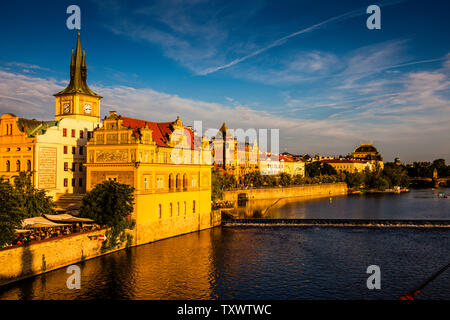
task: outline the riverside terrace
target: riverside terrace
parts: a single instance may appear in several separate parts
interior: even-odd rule
[[[102,229],[99,225],[93,223],[92,219],[75,217],[69,214],[61,214],[59,215],[45,215],[42,217],[34,217],[23,220],[22,229],[16,229],[17,238],[12,243],[6,244],[1,244],[1,248],[7,248],[19,246],[38,241],[52,239],[69,235]]]

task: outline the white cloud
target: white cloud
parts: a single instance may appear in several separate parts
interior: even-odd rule
[[[433,88],[437,90],[448,88],[448,80],[438,73],[416,73],[408,76],[404,91],[398,93],[397,98],[404,101],[402,108],[391,110],[389,105],[383,106],[375,104],[370,107],[368,103],[359,110],[340,114],[333,118],[307,119],[287,114],[277,114],[243,105],[233,99],[231,105],[190,99],[145,88],[135,88],[124,86],[112,86],[108,87],[91,85],[92,89],[102,95],[102,114],[106,115],[110,111],[114,110],[123,115],[155,121],[173,121],[178,114],[184,123],[192,125],[195,120],[202,120],[204,131],[208,128],[219,128],[223,121],[231,128],[280,128],[281,150],[288,150],[295,153],[308,153],[345,154],[351,151],[353,147],[362,141],[374,141],[387,160],[391,160],[397,155],[406,160],[423,160],[443,157],[450,160],[450,152],[448,143],[450,114],[448,99],[439,96]],[[52,119],[54,112],[54,98],[52,94],[62,89],[61,81],[8,72],[0,71],[0,113],[11,112],[24,117],[44,119]],[[417,91],[417,86],[424,86],[426,94]]]

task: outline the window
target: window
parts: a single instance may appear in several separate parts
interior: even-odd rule
[[[197,178],[196,177],[192,177],[191,184],[192,187],[197,187]]]
[[[169,210],[170,217],[172,217],[173,211],[173,205],[174,204],[170,203],[170,212]]]
[[[75,129],[72,129],[71,132],[71,137],[73,137],[73,139],[76,135],[75,131],[76,133]]]
[[[74,161],[72,164],[72,171],[75,172],[76,170],[76,164]]]
[[[27,171],[31,171],[31,161],[29,160],[27,160]]]
[[[183,176],[183,189],[186,190],[187,188],[187,177],[185,173]]]
[[[72,181],[72,187],[75,187],[75,178],[73,178]]]
[[[64,171],[68,171],[68,162],[64,162]]]
[[[65,128],[63,128],[63,137],[67,137],[67,129]]]
[[[16,171],[19,172],[20,172],[21,168],[21,165],[20,160],[17,160],[16,163]]]
[[[83,164],[81,163],[79,163],[79,172],[82,172],[83,170]]]
[[[162,206],[160,203],[158,206],[158,218],[161,219],[162,217]]]
[[[66,146],[64,146],[64,154],[67,154],[68,152],[68,147]]]
[[[186,217],[186,209],[187,205],[186,207],[186,201],[184,201],[183,205],[183,209],[184,217]]]
[[[173,189],[173,174],[169,174],[168,184],[169,186],[169,190]]]
[[[164,187],[164,183],[163,183],[164,181],[162,177],[158,177],[157,180],[157,189],[162,189]]]
[[[176,206],[177,216],[179,216],[180,212],[180,205],[178,201]]]
[[[148,190],[148,179],[146,176],[144,179],[144,189],[147,190]]]
[[[177,174],[176,177],[176,189],[179,189],[180,187],[181,182],[180,179],[180,174]]]
[[[64,180],[64,187],[68,187],[68,179],[66,178],[64,178],[63,182]]]
[[[193,213],[197,212],[196,211],[196,202],[194,199],[193,204]]]
[[[144,162],[146,162],[147,164],[148,160],[148,152],[145,152],[144,157]]]
[[[83,179],[81,178],[79,178],[79,187],[82,187],[83,185]]]
[[[8,159],[6,162],[6,171],[9,172],[10,172],[10,162]]]
[[[76,147],[72,147],[72,154],[76,154]]]
[[[80,139],[83,139],[84,135],[84,131],[82,130],[81,129],[79,133],[80,135]]]
[[[83,146],[79,147],[79,154],[82,155],[83,155],[83,147],[81,147]]]

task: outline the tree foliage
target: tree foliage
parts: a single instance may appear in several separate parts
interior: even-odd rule
[[[106,181],[96,185],[94,189],[86,193],[82,200],[82,203],[80,209],[80,216],[93,219],[99,225],[112,227],[118,225],[133,212],[133,204],[134,198],[133,194],[134,188],[128,185],[119,183],[115,181]]]
[[[407,167],[408,176],[412,178],[414,177],[431,178],[433,177],[433,171],[436,169],[439,177],[446,177],[450,176],[450,165],[446,165],[445,159],[437,159],[432,162],[414,162],[412,166]]]
[[[32,181],[32,174],[34,173],[22,171],[18,175],[14,176],[14,188],[16,192],[18,204],[22,212],[26,218],[38,216],[41,216],[45,214],[54,214],[56,205],[53,201],[52,197],[46,195],[46,190],[34,188]]]
[[[374,170],[370,170],[367,168],[362,172],[348,173],[350,172],[344,172],[345,176],[345,181],[350,188],[358,188],[362,187],[370,189],[385,190],[389,188],[393,188],[394,186],[407,187],[409,186],[409,179],[406,168],[402,166],[397,165],[393,163],[386,163],[383,170],[377,166]]]
[[[337,171],[332,166],[327,163],[324,163],[317,161],[314,162],[306,164],[305,170],[308,177],[314,177],[324,175],[336,175]]]
[[[97,223],[102,226],[107,226],[111,228],[106,234],[107,240],[103,244],[103,250],[112,249],[125,241],[130,242],[130,235],[126,235],[125,230],[134,228],[134,222],[129,218],[133,210],[134,195],[133,197],[134,188],[128,185],[119,183],[114,181],[106,181],[97,185],[94,189],[86,193],[82,200],[80,211],[80,216],[93,219]]]
[[[0,179],[0,245],[11,243],[15,238],[15,229],[20,229],[22,225],[22,222],[25,216],[19,205],[19,198],[17,192],[9,182],[1,178]]]

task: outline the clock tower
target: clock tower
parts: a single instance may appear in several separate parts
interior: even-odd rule
[[[56,97],[56,106],[55,119],[59,120],[64,118],[68,118],[86,120],[96,122],[100,122],[100,100],[102,97],[91,91],[87,84],[87,71],[85,53],[81,48],[80,33],[78,32],[77,42],[75,52],[72,49],[72,53],[70,65],[70,82],[65,89],[53,95]]]

